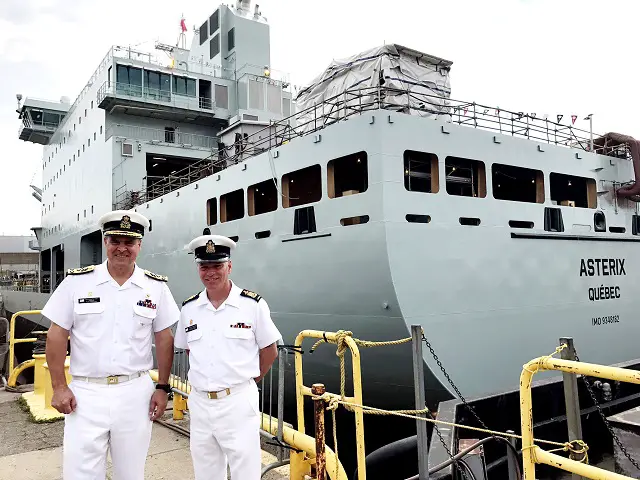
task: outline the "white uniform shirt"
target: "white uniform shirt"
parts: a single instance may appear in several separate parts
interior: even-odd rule
[[[175,347],[188,349],[190,366],[188,376],[191,386],[202,391],[219,391],[242,383],[260,375],[259,350],[281,339],[281,335],[271,318],[270,311],[266,301],[260,297],[257,302],[254,298],[241,295],[242,289],[232,283],[232,288],[227,299],[216,310],[207,297],[206,289],[201,292],[196,299],[183,305],[175,337]]]
[[[88,273],[68,275],[53,293],[41,313],[56,324],[70,332],[71,345],[70,375],[97,377],[129,374],[153,368],[152,348],[153,334],[174,325],[179,320],[179,309],[166,283],[147,276],[143,270],[136,265],[132,276],[121,286],[109,275],[106,261]]]

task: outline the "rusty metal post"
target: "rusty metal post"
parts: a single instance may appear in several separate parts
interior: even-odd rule
[[[325,480],[326,463],[325,450],[325,422],[324,420],[325,404],[324,400],[320,399],[314,399],[314,418],[315,430],[316,452],[316,480]],[[325,386],[322,384],[312,384],[312,394],[315,396],[322,396],[325,392]]]
[[[563,383],[565,400],[567,423],[569,441],[582,439],[581,418],[577,381],[577,375],[563,372]],[[565,344],[568,346],[561,352],[561,358],[567,360],[575,360],[575,352],[573,338],[569,337],[561,337],[559,341],[560,345]],[[573,480],[579,480],[583,478],[579,475],[573,474],[572,477]],[[574,460],[578,460],[573,453],[568,457]]]

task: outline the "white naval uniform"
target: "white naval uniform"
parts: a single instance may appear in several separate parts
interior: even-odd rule
[[[107,451],[109,445],[116,480],[142,480],[152,427],[149,415],[150,400],[155,388],[147,371],[153,367],[152,349],[153,333],[173,326],[179,318],[179,310],[165,281],[159,281],[158,276],[143,270],[136,265],[132,276],[121,286],[109,275],[106,261],[87,273],[68,275],[54,292],[42,311],[43,316],[70,332],[70,373],[73,377],[69,386],[76,398],[77,407],[74,412],[65,416],[63,451],[63,475],[65,480],[105,479]],[[117,384],[107,384],[106,376],[125,375],[132,379],[120,378]]]
[[[238,287],[232,281],[232,288],[227,299],[216,309],[208,299],[206,289],[183,303],[174,343],[177,348],[188,349],[190,366],[188,376],[191,387],[189,398],[190,426],[190,447],[196,480],[226,480],[228,459],[233,480],[260,480],[261,458],[259,434],[260,417],[257,385],[253,379],[260,375],[259,350],[280,340],[281,336],[271,318],[269,307],[264,299]],[[209,398],[208,392],[220,392],[217,398]]]

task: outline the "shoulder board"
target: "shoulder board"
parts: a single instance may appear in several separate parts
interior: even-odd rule
[[[67,275],[78,275],[88,273],[93,271],[97,267],[94,265],[90,265],[92,266],[82,267],[83,268],[69,269],[67,271]]]
[[[186,299],[182,302],[182,306],[183,306],[188,303],[198,298],[200,294],[200,292]]]
[[[160,281],[166,282],[168,281],[168,277],[157,274],[147,270],[144,271],[144,272],[146,276],[147,276],[155,280]]]
[[[245,289],[243,289],[240,295],[246,297],[250,298],[256,301],[257,302],[259,302],[262,297],[258,294],[252,291]]]

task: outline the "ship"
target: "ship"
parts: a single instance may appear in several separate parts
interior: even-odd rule
[[[151,221],[137,263],[167,277],[177,303],[202,289],[187,243],[205,231],[230,237],[239,245],[232,258],[232,280],[264,297],[287,345],[303,330],[350,331],[354,337],[373,341],[409,337],[411,325],[420,325],[433,351],[424,348],[426,400],[431,409],[457,395],[449,379],[467,396],[476,397],[517,388],[523,363],[554,350],[560,337],[572,337],[582,358],[597,364],[617,364],[637,357],[640,258],[634,252],[640,240],[639,190],[640,160],[635,139],[614,133],[598,134],[555,119],[453,99],[450,75],[454,62],[397,44],[385,44],[330,63],[303,88],[293,90],[288,74],[271,69],[269,24],[257,5],[239,0],[233,5],[221,4],[194,32],[190,48],[186,48],[184,22],[182,45],[155,44],[166,60],[121,45],[111,47],[73,103],[18,97],[19,139],[43,145],[43,183],[35,196],[41,203],[41,225],[34,227],[41,257],[38,292],[1,291],[8,310],[41,308],[69,269],[97,264],[106,258],[98,218],[113,208],[142,212]],[[409,409],[414,404],[411,348],[374,348],[363,353],[364,395],[368,405]],[[304,358],[305,374],[338,391],[336,347],[323,347]]]

